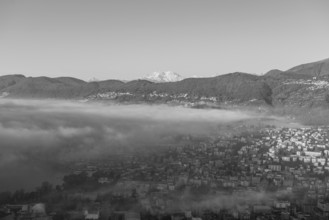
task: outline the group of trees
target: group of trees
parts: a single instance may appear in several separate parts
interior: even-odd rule
[[[80,174],[72,174],[64,176],[62,185],[58,185],[54,186],[48,182],[43,182],[40,186],[36,187],[33,191],[26,191],[22,189],[11,192],[10,191],[0,192],[0,205],[11,204],[23,204],[41,202],[46,203],[48,208],[52,210],[56,207],[55,209],[62,211],[68,210],[72,210],[76,209],[78,205],[89,201],[90,199],[83,197],[74,195],[75,192],[88,192],[97,190],[101,185],[97,182],[98,178],[105,175],[105,174],[97,172],[92,176],[90,177],[84,172]],[[106,174],[110,177],[114,177],[116,176],[115,172]]]
[[[57,185],[58,186],[54,187],[48,182],[43,182],[42,184],[33,191],[29,192],[25,192],[23,189],[17,190],[13,192],[8,191],[0,193],[0,205],[3,204],[12,203],[12,204],[24,202],[32,202],[39,201],[43,200],[44,197],[54,191],[60,191],[61,187]]]
[[[68,211],[79,209],[83,207],[91,202],[91,199],[81,196],[77,196],[70,194],[68,190],[63,189],[63,187],[58,185],[54,187],[53,185],[48,182],[44,182],[33,191],[27,192],[21,189],[14,192],[8,192],[10,191],[0,193],[0,205],[13,204],[24,204],[43,203],[47,204],[46,206],[46,210],[48,213],[52,212],[59,213],[59,216]],[[63,219],[62,217],[58,219]]]

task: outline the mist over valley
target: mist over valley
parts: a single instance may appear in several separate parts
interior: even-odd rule
[[[0,171],[2,188],[14,190],[20,188],[31,189],[44,180],[54,180],[57,174],[61,174],[64,170],[65,164],[73,161],[82,160],[102,159],[109,155],[142,151],[155,151],[159,148],[175,143],[174,138],[180,135],[205,136],[215,136],[225,131],[225,126],[235,122],[240,124],[249,119],[256,120],[260,117],[253,112],[207,109],[194,109],[182,107],[174,107],[163,105],[156,106],[152,105],[127,105],[92,103],[81,103],[69,101],[49,100],[16,100],[6,99],[0,101],[0,119],[1,156]]]

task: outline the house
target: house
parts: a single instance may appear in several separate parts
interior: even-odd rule
[[[99,212],[99,210],[97,209],[93,209],[89,210],[86,210],[84,214],[85,218],[85,220],[98,220],[100,215]]]
[[[329,216],[329,203],[323,201],[319,201],[317,204],[316,215],[320,217],[324,217],[328,218]]]
[[[269,165],[268,168],[273,171],[281,171],[281,165],[277,164],[276,165],[272,164],[273,165]]]
[[[323,154],[322,153],[321,151],[304,151],[305,155],[308,156],[315,157],[319,157]]]
[[[98,179],[98,183],[103,184],[109,183],[110,182],[108,178],[106,177],[101,177]]]
[[[274,203],[274,207],[280,209],[286,209],[290,207],[290,202],[286,201],[277,201]]]

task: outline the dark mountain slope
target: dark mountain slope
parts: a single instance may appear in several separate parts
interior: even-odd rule
[[[124,82],[117,80],[106,80],[104,81],[93,82],[91,83],[95,83],[97,84],[99,89],[101,90],[99,91],[103,91],[111,89],[116,89],[123,85],[124,83]]]
[[[60,79],[45,77],[29,77],[19,81],[15,84],[5,88],[1,90],[2,93],[5,92],[9,93],[9,97],[28,98],[55,98],[68,99],[82,97],[86,96],[91,93],[96,91],[97,87],[87,83],[83,82],[83,81],[79,83],[71,78],[58,78]]]
[[[3,75],[5,76],[0,76],[0,90],[1,90],[8,87],[15,85],[16,83],[26,78],[24,77],[26,76],[20,75]]]
[[[273,89],[280,85],[284,82],[288,80],[310,79],[311,77],[306,75],[300,74],[293,72],[272,72],[272,75],[270,72],[270,74],[268,73],[262,76],[259,76]]]
[[[329,58],[327,59],[315,62],[299,65],[288,70],[288,72],[293,72],[299,74],[306,75],[314,77],[329,75]]]
[[[213,77],[209,78],[192,78],[183,80],[178,82],[161,84],[156,90],[161,92],[180,93],[187,93],[196,96],[217,97],[218,99],[223,101],[234,100],[246,101],[254,99],[258,99],[262,100],[266,97],[267,102],[270,102],[270,87],[262,80],[258,76],[244,73],[233,73],[229,74]]]
[[[274,70],[271,70],[264,74],[264,76],[273,76],[281,74],[283,71],[276,69],[272,69]]]
[[[76,86],[81,85],[79,86],[84,85],[88,82],[86,82],[84,81],[76,78],[70,77],[56,77],[58,78],[53,78],[56,80],[68,85]]]

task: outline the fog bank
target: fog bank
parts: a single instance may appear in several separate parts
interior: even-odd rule
[[[248,112],[211,109],[193,109],[181,107],[172,107],[164,105],[153,106],[147,105],[109,105],[97,103],[78,103],[74,102],[46,100],[42,101],[34,100],[16,100],[2,99],[0,103],[0,176],[1,181],[0,185],[1,189],[15,189],[19,187],[29,188],[39,184],[43,180],[52,180],[61,174],[59,167],[69,161],[80,159],[94,159],[118,152],[132,151],[154,148],[165,145],[173,136],[183,134],[199,135],[212,134],[217,135],[220,131],[220,125],[225,125],[230,123],[259,118],[259,114]]]

